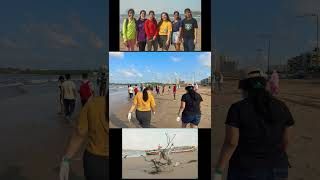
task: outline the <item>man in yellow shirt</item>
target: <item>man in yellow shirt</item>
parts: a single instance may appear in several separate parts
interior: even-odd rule
[[[142,128],[149,128],[151,123],[151,110],[155,115],[155,106],[156,106],[153,94],[152,93],[153,89],[149,86],[142,91],[144,92],[138,92],[134,98],[133,103],[130,109],[128,115],[128,119],[130,123],[131,119],[132,113],[136,108],[136,118],[139,122]]]
[[[68,180],[69,172],[69,165],[77,151],[82,147],[85,142],[87,142],[86,150],[83,155],[83,162],[84,174],[87,180],[93,180],[108,179],[109,150],[109,124],[107,114],[107,104],[109,101],[108,97],[109,93],[105,96],[94,97],[86,103],[86,104],[81,110],[77,125],[75,129],[69,144],[68,148],[64,157],[63,158],[60,169],[60,180]]]
[[[161,15],[161,20],[158,25],[159,27],[159,43],[160,49],[161,47],[163,51],[168,51],[170,44],[171,35],[172,31],[172,24],[169,17],[168,13],[163,12]]]

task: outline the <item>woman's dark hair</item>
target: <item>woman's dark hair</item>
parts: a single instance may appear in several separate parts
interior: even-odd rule
[[[128,11],[128,15],[131,11],[134,15],[135,13],[134,9],[129,9]]]
[[[141,14],[144,12],[146,15],[146,11],[145,10],[141,10],[140,13],[139,19],[137,20],[141,20]]]
[[[162,15],[165,14],[167,16],[167,20],[171,22],[170,19],[169,15],[167,14],[169,13],[163,12],[162,11],[160,18],[161,16],[161,19],[159,23],[158,24],[158,28],[162,25],[163,21],[162,19]]]
[[[146,102],[147,101],[149,97],[148,96],[148,90],[154,91],[152,90],[154,89],[150,86],[146,87],[143,91],[143,100]]]
[[[187,86],[185,89],[190,96],[193,104],[194,104],[194,101],[195,103],[198,99],[197,95],[196,97],[196,92],[194,91],[194,87],[192,86]]]
[[[59,81],[64,81],[65,77],[64,79],[64,76],[60,75],[59,77]]]
[[[150,15],[151,13],[155,14],[156,13],[152,10],[150,10],[148,14]]]
[[[188,8],[187,7],[184,11],[185,14],[187,13],[185,12],[190,12],[191,16],[192,19],[192,13],[190,9]],[[185,16],[185,18],[187,18],[186,15]]]
[[[174,11],[174,15],[177,14],[178,16],[178,20],[181,20],[180,13],[178,11]]]
[[[266,122],[272,123],[273,119],[272,116],[271,107],[271,103],[272,97],[268,91],[266,89],[267,80],[263,77],[254,77],[256,78],[251,78],[244,80],[242,80],[241,87],[244,91],[247,91],[248,95],[248,100],[252,102],[254,107],[255,112],[260,115],[264,118]]]

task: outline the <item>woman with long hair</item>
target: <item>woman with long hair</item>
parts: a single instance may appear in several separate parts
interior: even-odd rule
[[[169,17],[168,13],[164,12],[162,13],[161,14],[161,19],[158,25],[159,33],[159,47],[162,48],[162,51],[168,51],[170,45],[170,41],[172,30],[172,24]]]
[[[122,33],[124,44],[127,48],[128,51],[134,51],[134,48],[136,44],[137,33],[137,29],[136,20],[134,17],[135,12],[134,11],[133,9],[129,9],[128,12],[128,17],[125,19],[124,20],[122,26]]]
[[[180,16],[178,11],[175,11],[174,14],[174,20],[172,22],[172,40],[171,40],[173,45],[174,45],[176,51],[180,51],[181,39],[182,23]]]
[[[190,125],[190,127],[193,128],[197,128],[199,123],[200,123],[201,117],[201,103],[203,100],[200,94],[196,92],[195,91],[193,86],[192,85],[188,85],[186,88],[185,86],[186,94],[183,95],[181,99],[181,103],[178,114],[177,121],[183,120],[182,121],[182,128],[186,128],[189,123]]]
[[[128,118],[129,122],[131,121],[132,113],[136,108],[136,118],[141,126],[141,127],[145,128],[149,128],[151,123],[151,113],[152,111],[154,115],[155,113],[155,106],[156,106],[153,94],[152,95],[153,89],[149,86],[145,88],[144,89],[142,92],[138,92],[134,98],[133,103],[130,109],[128,114]]]
[[[139,20],[138,18],[137,25],[137,46],[139,49],[139,51],[145,51],[146,43],[147,43],[146,40],[147,40],[146,35],[145,29],[144,25],[146,21],[146,12],[145,10],[141,10],[140,13]]]
[[[157,25],[158,27],[157,22],[155,18],[155,12],[151,10],[150,12],[149,10],[149,17],[146,21],[144,25],[145,30],[147,39],[147,50],[151,52],[152,46],[154,51],[157,51],[158,47],[158,30],[159,32]]]
[[[226,131],[224,143],[221,150],[220,155],[215,171],[214,180],[222,179],[222,172],[226,167],[229,162],[227,180],[280,180],[288,180],[288,167],[289,165],[287,153],[286,153],[288,145],[290,128],[294,125],[294,120],[287,106],[281,101],[270,95],[266,88],[267,81],[266,76],[260,69],[248,69],[242,73],[241,79],[239,82],[239,89],[241,89],[244,99],[231,105],[228,114],[226,122]]]
[[[81,110],[79,118],[73,134],[65,154],[62,159],[59,176],[60,176],[60,180],[67,180],[69,176],[70,165],[76,153],[86,144],[86,149],[83,154],[83,163],[84,173],[86,180],[92,180],[109,179],[109,135],[109,116],[108,118],[109,111],[108,107],[109,99],[109,94],[108,90],[106,96],[96,96],[89,100]]]

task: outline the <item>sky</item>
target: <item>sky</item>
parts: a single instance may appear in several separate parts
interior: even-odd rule
[[[209,52],[138,52],[110,52],[109,57],[109,77],[111,83],[132,83],[149,82],[172,83],[176,82],[176,79],[179,78],[184,81],[192,83],[194,76],[196,81],[201,80],[210,76],[211,72],[211,53]]]
[[[268,45],[266,37],[270,37],[271,41],[270,64],[284,64],[289,57],[297,56],[301,53],[312,50],[315,46],[316,42],[316,18],[312,17],[300,18],[296,17],[308,13],[316,13],[320,14],[320,0],[272,0],[258,1],[252,0],[242,1],[216,0],[212,2],[212,11],[213,45],[218,54],[228,55],[235,60],[237,60],[242,67],[253,66],[259,61],[266,64],[267,60],[267,49]],[[257,49],[264,49],[258,54]]]
[[[168,129],[164,129],[160,128],[162,129],[122,129],[122,149],[140,150],[144,150],[155,149],[159,144],[163,147],[167,145],[167,138],[165,134],[165,133],[169,133],[170,138],[173,138],[174,134],[176,134],[175,139],[174,137],[173,142],[174,146],[198,146],[198,130],[196,129],[174,129],[172,128]]]
[[[26,1],[16,0],[10,1],[2,1],[0,8],[0,60],[0,67],[30,68],[53,69],[88,69],[99,68],[105,59],[107,46],[106,42],[107,28],[107,1],[103,0],[97,0],[93,1],[87,0],[53,0],[30,0]]]
[[[172,13],[177,10],[181,13],[183,12],[185,8],[189,8],[193,11],[201,11],[201,0],[119,0],[120,2],[120,13],[123,14],[127,14],[127,11],[131,8],[132,8],[137,12],[135,13],[141,12],[139,11],[143,9],[147,11],[152,10],[153,10],[158,14],[162,12],[167,12],[171,14]]]

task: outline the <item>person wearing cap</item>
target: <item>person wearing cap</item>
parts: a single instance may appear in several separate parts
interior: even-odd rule
[[[249,179],[256,180],[288,180],[288,169],[289,163],[287,153],[286,153],[289,141],[291,127],[294,125],[294,120],[287,106],[281,101],[270,95],[266,88],[267,83],[266,76],[260,69],[253,68],[242,71],[239,83],[239,89],[242,91],[243,99],[231,105],[229,109],[226,121],[226,131],[224,143],[221,150],[219,159],[214,174],[214,180],[218,180],[222,179],[222,173],[226,167],[226,164],[229,163],[227,180],[245,180]]]
[[[197,43],[197,34],[198,24],[196,19],[192,17],[192,14],[190,9],[188,8],[184,10],[185,16],[186,17],[182,20],[182,24],[181,37],[183,41],[184,51],[193,51],[195,50],[195,46]]]
[[[201,103],[203,100],[200,94],[196,92],[195,92],[194,88],[192,84],[190,84],[184,89],[186,90],[186,94],[183,95],[181,99],[181,102],[180,107],[178,113],[177,121],[180,122],[178,121],[182,120],[182,124],[181,126],[182,128],[186,128],[189,123],[190,125],[190,127],[193,128],[197,128],[199,123],[200,123],[201,117]]]
[[[94,97],[89,101],[86,104],[81,110],[78,121],[65,154],[62,159],[60,170],[59,174],[60,180],[68,180],[70,167],[74,158],[75,154],[86,144],[86,149],[83,154],[83,163],[84,175],[87,180],[102,180],[100,179],[108,180],[109,168],[109,143],[108,145],[109,137],[109,126],[108,111],[109,93],[107,92],[106,96],[98,96]]]

